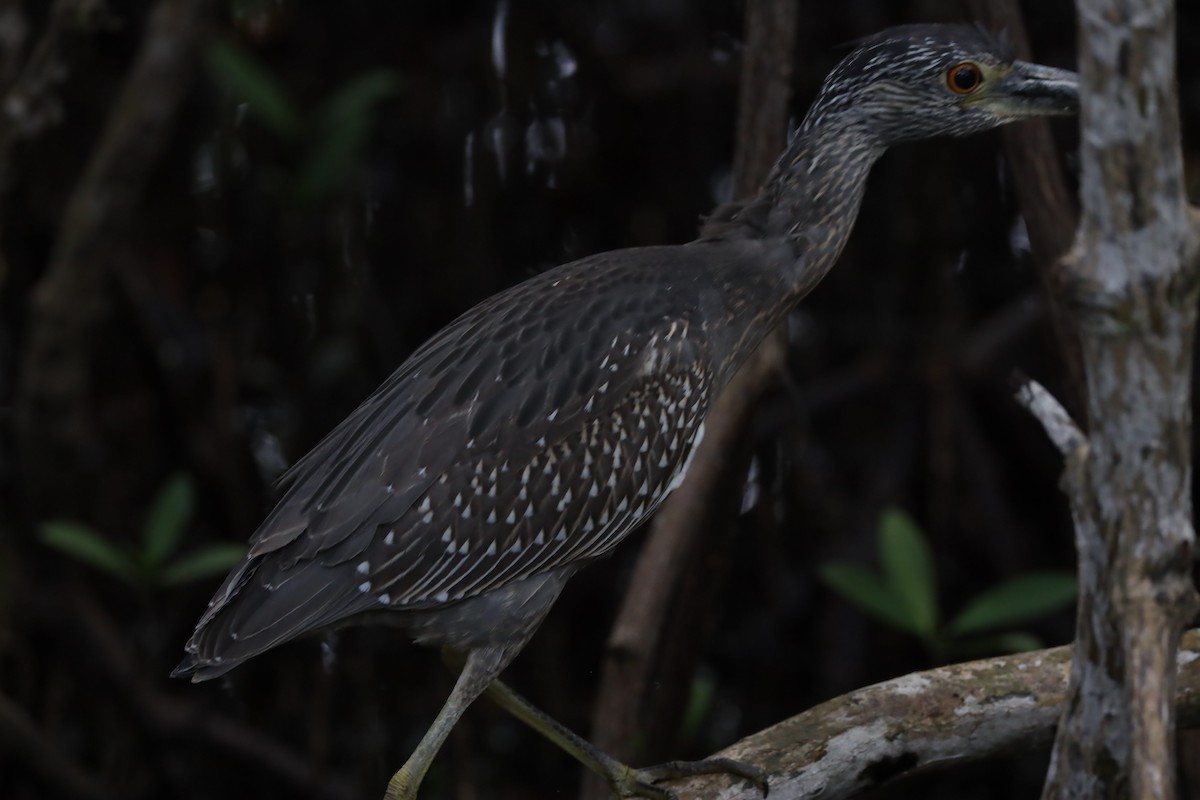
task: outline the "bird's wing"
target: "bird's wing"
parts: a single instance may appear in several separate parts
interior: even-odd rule
[[[479,305],[435,336],[292,470],[286,495],[252,538],[249,553],[216,594],[187,648],[195,661],[255,652],[362,612],[382,608],[423,608],[479,594],[527,576],[604,553],[658,504],[682,466],[710,400],[704,328],[698,311],[714,294],[691,277],[699,273],[685,248],[646,248],[597,256],[546,272]],[[664,271],[681,276],[677,282],[663,279]]]

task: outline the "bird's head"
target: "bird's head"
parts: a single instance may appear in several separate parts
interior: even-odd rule
[[[822,126],[855,128],[883,147],[901,142],[945,135],[968,135],[1027,117],[1072,114],[1079,108],[1078,76],[1073,72],[1015,60],[1007,38],[994,36],[981,28],[965,25],[911,25],[892,28],[862,41],[829,75],[801,128],[806,131]]]

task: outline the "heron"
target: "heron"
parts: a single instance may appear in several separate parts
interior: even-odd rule
[[[871,166],[893,145],[939,136],[964,136],[1030,117],[1071,114],[1078,107],[1078,79],[1071,71],[1016,60],[1008,40],[971,25],[896,26],[859,42],[832,71],[758,193],[719,208],[706,220],[694,242],[602,252],[546,271],[477,304],[422,345],[367,399],[284,475],[286,490],[204,612],[175,673],[201,682],[224,674],[245,660],[306,634],[352,624],[381,623],[402,627],[413,640],[454,653],[462,668],[441,712],[386,789],[389,800],[413,799],[432,761],[466,707],[485,692],[605,778],[619,797],[671,798],[661,779],[705,772],[725,772],[767,786],[759,768],[719,758],[636,769],[607,756],[501,683],[497,677],[530,640],[573,573],[617,547],[683,480],[704,436],[706,411],[749,355],[835,264],[851,232]]]

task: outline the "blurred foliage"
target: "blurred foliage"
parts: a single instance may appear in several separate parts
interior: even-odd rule
[[[706,671],[702,670],[694,677],[688,699],[680,725],[679,740],[686,742],[695,740],[702,731],[702,727],[707,721],[713,710],[717,689],[716,681],[712,675]]]
[[[484,297],[553,265],[605,250],[689,241],[701,216],[728,198],[745,4],[563,0],[527,3],[240,0],[218,5],[167,145],[136,198],[114,192],[131,210],[97,260],[120,266],[104,282],[109,318],[89,333],[87,396],[66,398],[79,448],[36,479],[9,444],[37,290],[68,230],[68,205],[100,144],[156,0],[104,4],[114,21],[80,31],[39,100],[59,123],[12,148],[0,188],[0,688],[68,758],[120,797],[375,797],[444,702],[449,681],[440,659],[391,629],[354,628],[273,648],[220,680],[194,686],[166,679],[221,576],[275,500],[274,477],[313,446],[433,333]],[[1072,568],[1070,513],[1056,486],[1062,460],[1008,392],[1008,376],[1018,367],[1056,391],[1060,372],[999,136],[897,147],[874,169],[856,229],[839,264],[791,317],[787,386],[763,401],[745,443],[760,464],[761,501],[740,518],[735,548],[703,558],[727,583],[714,614],[689,622],[705,645],[701,672],[661,675],[662,732],[644,733],[646,760],[701,757],[744,735],[848,690],[931,665],[930,640],[966,645],[1016,629],[1057,644],[1070,639],[1070,613],[1046,616],[1036,570]],[[639,548],[637,535],[575,577],[505,679],[578,732],[586,733],[610,626]],[[574,794],[579,767],[487,702],[474,704],[430,771],[429,797],[524,798]],[[887,0],[803,2],[793,81],[797,121],[848,42],[891,24],[969,18],[966,4]],[[1033,796],[1046,767],[1036,755],[950,769],[882,792],[889,800]],[[1200,164],[1200,4],[1179,3],[1181,114],[1189,163]],[[1071,2],[1023,3],[1037,60],[1059,66],[1072,63],[1074,24]],[[23,756],[0,748],[0,797],[39,800],[54,792]],[[50,3],[17,0],[5,14],[24,13],[30,36],[9,51],[19,63],[46,34]],[[815,565],[879,563],[879,572],[850,567],[854,608],[820,583]],[[880,509],[909,508],[923,525],[899,523],[881,544]],[[1069,119],[1052,127],[1070,171],[1075,131]],[[328,779],[319,786],[290,763]]]
[[[820,577],[828,587],[872,617],[894,629],[916,637],[938,659],[1033,650],[1044,646],[1040,639],[1024,631],[991,632],[998,629],[1030,622],[1056,613],[1073,604],[1077,594],[1076,578],[1068,573],[1049,572],[1024,574],[976,594],[946,625],[940,624],[934,556],[927,537],[912,517],[900,509],[889,508],[880,516],[878,546],[882,570],[879,574],[855,563],[833,561],[820,565]]]
[[[224,576],[245,554],[245,546],[238,543],[216,543],[204,545],[173,559],[194,514],[195,491],[192,479],[181,473],[168,481],[154,499],[146,515],[139,549],[123,547],[90,526],[71,520],[48,521],[41,525],[41,539],[45,544],[90,566],[136,586],[167,587]]]
[[[208,46],[206,61],[212,74],[235,103],[244,105],[251,116],[259,121],[279,139],[293,147],[298,153],[291,182],[290,198],[302,204],[312,203],[331,190],[358,156],[374,123],[376,106],[399,92],[400,78],[394,70],[377,69],[355,77],[336,90],[313,111],[305,115],[298,109],[283,86],[246,51],[230,41],[216,41]]]

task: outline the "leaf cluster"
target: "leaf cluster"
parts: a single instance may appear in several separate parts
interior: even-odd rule
[[[122,547],[91,526],[72,520],[55,520],[42,523],[40,537],[45,544],[88,565],[136,586],[167,587],[190,583],[225,574],[245,553],[245,545],[229,542],[203,545],[185,554],[174,557],[193,517],[195,504],[195,488],[189,476],[180,474],[169,480],[156,495],[145,517],[139,548]]]
[[[820,566],[821,579],[832,590],[870,616],[896,630],[917,637],[931,652],[943,656],[1026,651],[1044,646],[1035,636],[1020,630],[1002,630],[1047,616],[1073,603],[1077,593],[1075,577],[1061,572],[1030,572],[980,592],[946,623],[941,624],[933,552],[926,535],[909,514],[895,508],[886,510],[880,517],[878,546],[881,571],[876,572],[856,563],[830,562]]]
[[[311,112],[303,113],[282,85],[245,50],[228,41],[216,41],[207,49],[206,60],[210,73],[231,99],[279,139],[294,147],[299,154],[291,181],[290,194],[298,202],[307,203],[317,199],[332,189],[362,148],[374,123],[376,106],[399,90],[400,80],[393,70],[373,70],[356,77],[336,91]]]

